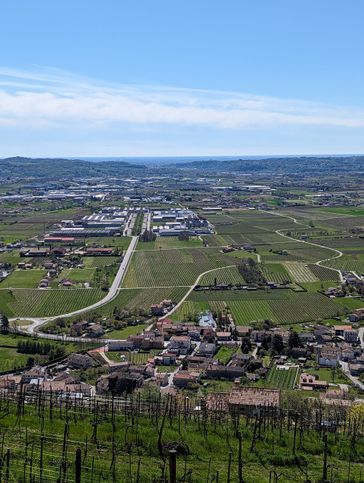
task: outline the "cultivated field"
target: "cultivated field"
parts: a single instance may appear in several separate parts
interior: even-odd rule
[[[155,241],[151,242],[139,242],[136,249],[138,250],[161,250],[173,248],[187,248],[202,247],[203,245],[202,241],[197,237],[190,237],[190,239],[182,241],[177,238],[179,237],[158,237]]]
[[[119,290],[119,293],[115,299],[107,304],[99,308],[96,312],[105,315],[111,315],[114,309],[118,308],[135,311],[141,310],[149,312],[151,305],[159,303],[165,299],[170,299],[175,302],[177,302],[184,296],[187,291],[187,288],[181,288],[166,287],[162,288],[134,289],[123,289]]]
[[[175,319],[186,314],[187,308],[184,308],[184,304],[191,302],[199,304],[207,302],[210,306],[214,302],[224,302],[227,309],[230,310],[237,325],[244,325],[249,322],[268,319],[276,323],[284,324],[295,323],[303,321],[313,321],[321,319],[328,319],[342,313],[342,308],[332,300],[318,293],[294,292],[290,290],[271,290],[271,291],[243,292],[234,291],[218,292],[213,291],[199,292],[194,291],[174,316]],[[193,313],[194,305],[188,305],[188,312]],[[200,308],[200,305],[196,305],[197,312]]]
[[[295,384],[298,373],[298,367],[277,366],[276,364],[273,364],[268,373],[266,380],[266,385],[273,388],[286,389],[293,389]]]
[[[270,282],[280,283],[291,282],[291,277],[286,269],[284,264],[276,263],[270,263],[268,264],[262,264],[262,272],[267,281]]]
[[[287,270],[290,274],[294,281],[298,282],[298,283],[302,282],[306,283],[315,282],[319,280],[310,269],[308,265],[303,263],[297,262],[285,262],[285,266]]]
[[[213,248],[196,248],[192,249],[174,249],[158,251],[136,251],[133,256],[124,283],[125,288],[140,287],[181,286],[191,286],[196,280],[199,275],[205,271],[234,264],[232,259]]]
[[[215,284],[215,279],[217,284],[234,284],[239,283],[241,284],[245,282],[243,278],[236,267],[227,267],[229,268],[224,268],[213,271],[206,274],[201,278],[199,284],[202,285],[211,285]]]
[[[51,290],[47,289],[43,290],[31,289],[15,289],[13,290],[2,290],[0,293],[0,311],[9,316],[25,316],[34,317],[53,316],[71,312],[78,309],[91,305],[104,297],[105,293],[98,289],[63,289]]]

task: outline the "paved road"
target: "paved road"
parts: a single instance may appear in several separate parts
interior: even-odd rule
[[[199,282],[204,275],[208,273],[216,271],[227,268],[233,268],[237,266],[235,265],[228,265],[230,266],[226,266],[213,269],[204,272],[200,274],[197,278],[195,282],[189,289],[184,296],[168,313],[158,319],[161,320],[167,318],[178,309],[191,293],[194,290],[195,286],[199,284]]]
[[[27,334],[33,334],[43,325],[52,320],[59,318],[67,318],[82,314],[89,311],[94,310],[112,301],[119,293],[119,288],[126,273],[127,268],[138,241],[138,237],[132,237],[132,239],[127,250],[112,284],[106,296],[97,302],[91,305],[66,314],[60,314],[56,316],[39,318],[34,318],[26,317],[10,319],[12,321],[31,320],[32,324],[23,329]]]
[[[335,271],[339,274],[340,280],[342,283],[345,281],[343,276],[342,271],[329,266],[325,266],[323,263],[327,261],[333,260],[342,257],[344,253],[339,250],[312,242],[297,239],[284,234],[279,229],[274,231],[275,233],[287,239],[317,247],[326,249],[336,253],[336,256],[321,260],[317,261],[315,264]],[[291,216],[276,212],[272,211],[260,210],[263,212],[290,219],[296,224],[309,228],[309,225],[300,222],[295,218]]]
[[[358,387],[363,391],[364,391],[364,384],[360,381],[358,377],[352,376],[349,370],[349,365],[347,362],[341,361],[340,360],[340,365],[344,373],[351,381],[354,385]]]
[[[364,350],[364,327],[360,327],[358,333],[361,344],[362,349]]]
[[[179,364],[176,369],[168,375],[168,386],[173,386],[173,382],[174,376],[178,373],[181,368],[181,367]],[[191,354],[191,356],[194,356],[198,350],[201,344],[200,340],[195,343],[195,347],[193,350]],[[166,349],[162,352],[166,352],[169,350],[167,349]],[[187,356],[181,356],[182,358],[182,359]]]

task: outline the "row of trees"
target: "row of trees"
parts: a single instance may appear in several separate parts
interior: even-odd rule
[[[17,342],[17,351],[20,353],[26,354],[43,355],[48,356],[48,360],[54,360],[62,357],[65,355],[65,351],[64,347],[46,342],[41,342],[33,340],[25,340]]]
[[[142,234],[140,238],[142,242],[152,242],[156,240],[156,234],[151,230],[145,230]]]

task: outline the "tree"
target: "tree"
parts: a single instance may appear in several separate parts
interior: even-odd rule
[[[250,284],[262,284],[267,283],[258,265],[251,257],[246,260],[242,260],[238,266],[238,270],[246,282]]]
[[[188,233],[189,232],[182,232],[178,235],[178,239],[181,241],[189,241],[190,237]]]
[[[141,237],[141,241],[144,242],[151,242],[156,240],[156,234],[151,230],[146,230],[142,233]]]
[[[288,345],[290,350],[295,347],[300,347],[302,346],[298,333],[295,331],[291,331],[289,336]]]
[[[250,340],[249,337],[244,337],[242,340],[241,346],[241,350],[243,354],[247,354],[251,351],[252,345]]]
[[[272,352],[277,354],[281,354],[284,348],[284,345],[282,336],[279,334],[274,334],[272,340],[271,344],[271,348]]]
[[[4,314],[0,317],[1,323],[1,332],[5,334],[7,334],[9,330],[9,321],[6,315]]]
[[[261,343],[261,347],[266,351],[268,350],[271,343],[271,336],[269,335],[265,335],[267,336],[264,336]]]

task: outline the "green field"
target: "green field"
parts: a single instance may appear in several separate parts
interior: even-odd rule
[[[104,338],[109,339],[126,339],[128,336],[142,333],[146,328],[148,324],[139,324],[137,325],[131,325],[121,329],[116,329],[109,332],[105,333]]]
[[[123,285],[127,288],[138,287],[185,286],[190,286],[195,283],[198,276],[206,271],[234,264],[233,260],[229,257],[212,248],[196,248],[194,249],[174,249],[158,251],[136,251],[133,256]]]
[[[0,283],[0,288],[37,288],[40,281],[46,274],[46,271],[38,269],[23,270],[17,269],[12,272],[11,274]]]
[[[78,309],[91,305],[104,297],[106,294],[99,289],[66,289],[48,290],[26,289],[15,289],[11,290],[1,290],[0,311],[11,317],[17,316],[32,317],[55,316],[71,312]]]
[[[239,466],[237,428],[242,438],[243,481],[262,483],[268,482],[273,470],[279,475],[282,482],[307,482],[307,476],[301,472],[304,463],[310,481],[319,482],[322,475],[323,459],[322,431],[315,430],[313,423],[306,425],[301,437],[297,436],[293,425],[287,417],[270,424],[267,418],[261,420],[263,429],[253,445],[254,425],[242,415],[237,423],[227,415],[218,416],[208,415],[203,422],[205,430],[201,431],[201,422],[189,412],[183,418],[183,411],[176,400],[177,416],[171,414],[160,432],[160,445],[156,425],[160,425],[162,417],[158,415],[157,406],[163,415],[165,401],[152,403],[141,415],[134,398],[134,411],[111,411],[104,406],[86,411],[80,405],[72,407],[66,412],[53,405],[53,412],[45,405],[44,415],[34,403],[20,406],[17,400],[9,402],[6,406],[6,417],[2,418],[1,425],[5,448],[9,451],[8,465],[4,465],[4,476],[8,469],[12,481],[24,481],[23,474],[37,476],[36,481],[58,481],[60,473],[64,481],[75,482],[75,455],[77,449],[81,449],[81,466],[82,482],[133,482],[148,483],[159,481],[162,471],[168,479],[168,465],[163,465],[168,459],[168,448],[177,446],[177,481],[187,480],[182,476],[188,472],[192,477],[188,480],[194,483],[227,482],[230,466],[230,482],[237,482]],[[326,432],[329,450],[327,463],[330,476],[332,468],[333,481],[340,482],[348,481],[348,461],[351,454],[350,481],[361,482],[364,449],[362,436],[358,436],[355,445],[356,452],[350,451],[350,434],[340,429],[334,433]],[[309,420],[315,422],[314,412],[303,399],[290,402],[289,408],[296,411],[299,427],[307,411]],[[218,390],[227,390],[232,384],[224,382],[217,384],[210,383]],[[31,447],[30,459],[27,444]]]
[[[297,262],[286,262],[285,267],[290,274],[294,281],[299,283],[302,282],[309,283],[318,281],[318,279],[315,275],[310,269],[308,265],[303,263]]]
[[[298,372],[298,367],[281,368],[275,364],[273,364],[269,371],[265,381],[265,385],[269,387],[281,389],[293,389],[295,385]]]
[[[95,268],[108,266],[120,261],[120,257],[108,256],[96,256],[94,257],[84,257],[82,258],[82,262],[84,266],[84,268]]]
[[[332,300],[318,293],[294,292],[290,290],[272,290],[268,291],[258,291],[254,292],[238,291],[194,291],[178,310],[174,315],[175,319],[183,318],[187,313],[192,314],[207,308],[206,303],[212,311],[212,305],[217,302],[224,303],[223,308],[230,310],[237,325],[244,325],[249,322],[254,321],[259,321],[267,319],[279,324],[284,324],[297,323],[303,321],[313,321],[321,319],[329,319],[343,312],[343,309]]]
[[[155,241],[151,242],[143,242],[139,241],[136,250],[140,251],[149,250],[163,250],[173,248],[187,248],[202,247],[203,245],[202,241],[197,237],[192,237],[188,240],[179,240],[178,237],[163,237],[158,236]]]
[[[108,351],[106,354],[109,359],[115,362],[127,361],[133,364],[144,364],[150,359],[161,352],[158,350],[152,350],[147,352],[141,352],[119,351]]]
[[[215,279],[217,284],[235,284],[239,283],[242,284],[245,282],[243,278],[236,267],[227,267],[210,272],[202,276],[199,282],[200,285],[215,285]]]
[[[286,269],[284,264],[276,263],[266,263],[262,265],[262,272],[267,281],[270,282],[280,283],[291,282],[291,277]]]
[[[20,257],[19,252],[18,250],[12,250],[0,254],[0,262],[3,263],[8,263],[12,265],[13,267],[18,263],[22,261],[27,262],[29,262],[30,258]]]
[[[131,238],[129,237],[119,236],[117,237],[92,237],[84,239],[86,246],[97,246],[114,247],[119,249],[126,250],[130,244]],[[104,258],[110,258],[108,257],[101,257]]]
[[[326,207],[324,208],[320,208],[319,212],[320,211],[321,211],[325,213],[332,213],[341,215],[352,216],[364,216],[364,207]]]
[[[361,298],[345,297],[341,297],[333,299],[336,305],[351,310],[360,308],[364,308],[364,302]]]
[[[152,304],[160,303],[163,299],[170,299],[173,301],[178,302],[183,296],[186,293],[187,289],[183,288],[164,287],[166,288],[152,289],[120,289],[117,297],[107,304],[99,308],[96,312],[103,315],[112,315],[114,309],[119,308],[129,310],[134,312],[143,311],[147,311],[148,314]]]
[[[215,360],[219,361],[220,364],[222,364],[226,365],[230,360],[233,355],[234,355],[236,351],[237,353],[238,347],[230,346],[220,346],[220,347],[214,357]]]

